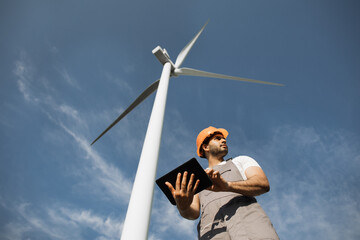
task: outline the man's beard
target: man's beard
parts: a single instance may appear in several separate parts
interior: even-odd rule
[[[226,156],[228,152],[228,151],[227,147],[226,149],[223,149],[221,147],[214,149],[210,149],[210,153],[212,156],[221,157],[219,158]]]

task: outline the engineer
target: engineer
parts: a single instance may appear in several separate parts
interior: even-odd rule
[[[199,193],[195,194],[199,181],[194,182],[195,176],[192,174],[188,183],[187,180],[187,172],[179,173],[177,177],[176,185],[172,186],[168,181],[166,184],[172,193],[177,205],[178,210],[182,217],[192,220],[196,219],[201,215],[198,227],[198,239],[241,240],[279,239],[277,234],[269,218],[254,197],[263,194],[270,190],[268,179],[263,171],[255,160],[247,156],[240,156],[225,161],[224,158],[228,152],[228,147],[226,143],[226,138],[228,134],[227,130],[210,126],[199,133],[196,142],[198,156],[208,159],[208,167],[205,171],[212,180],[213,184],[210,188]]]

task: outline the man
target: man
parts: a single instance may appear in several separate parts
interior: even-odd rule
[[[194,182],[195,176],[192,174],[188,183],[187,180],[187,172],[178,174],[175,188],[168,181],[166,184],[172,193],[177,205],[179,213],[186,219],[194,220],[198,218],[201,211],[201,217],[198,227],[198,238],[201,239],[241,240],[250,239],[279,239],[277,234],[271,222],[266,214],[254,197],[263,194],[270,190],[268,179],[263,171],[255,160],[246,156],[241,156],[225,161],[224,158],[228,152],[226,141],[228,133],[225,129],[217,128],[210,126],[200,132],[197,138],[197,153],[200,157],[208,159],[208,167],[205,171],[212,180],[213,186],[194,195],[200,180]]]

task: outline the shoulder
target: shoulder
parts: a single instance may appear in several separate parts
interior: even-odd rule
[[[231,160],[233,164],[237,167],[244,180],[248,179],[247,178],[245,172],[247,168],[255,166],[255,167],[259,167],[261,168],[259,164],[252,158],[248,156],[239,156],[232,159]]]
[[[254,166],[260,167],[256,160],[248,156],[240,156],[233,158],[232,161],[234,164],[238,166],[238,165],[245,169],[249,167]]]

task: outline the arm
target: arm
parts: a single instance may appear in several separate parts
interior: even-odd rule
[[[165,183],[168,187],[172,194],[174,198],[179,212],[181,216],[185,218],[190,220],[194,220],[198,218],[200,214],[200,204],[198,195],[194,195],[199,184],[200,180],[197,180],[194,186],[194,179],[195,175],[193,173],[191,176],[188,185],[187,182],[187,172],[184,172],[182,180],[181,177],[181,173],[178,173],[177,178],[175,190],[171,183],[167,182]]]
[[[245,174],[248,180],[242,181],[232,182],[228,182],[220,175],[219,171],[215,171],[211,169],[207,169],[206,171],[209,176],[212,180],[214,184],[207,190],[216,191],[228,191],[238,193],[247,196],[257,196],[267,192],[270,190],[269,182],[263,170],[259,167],[252,166],[246,169]]]

